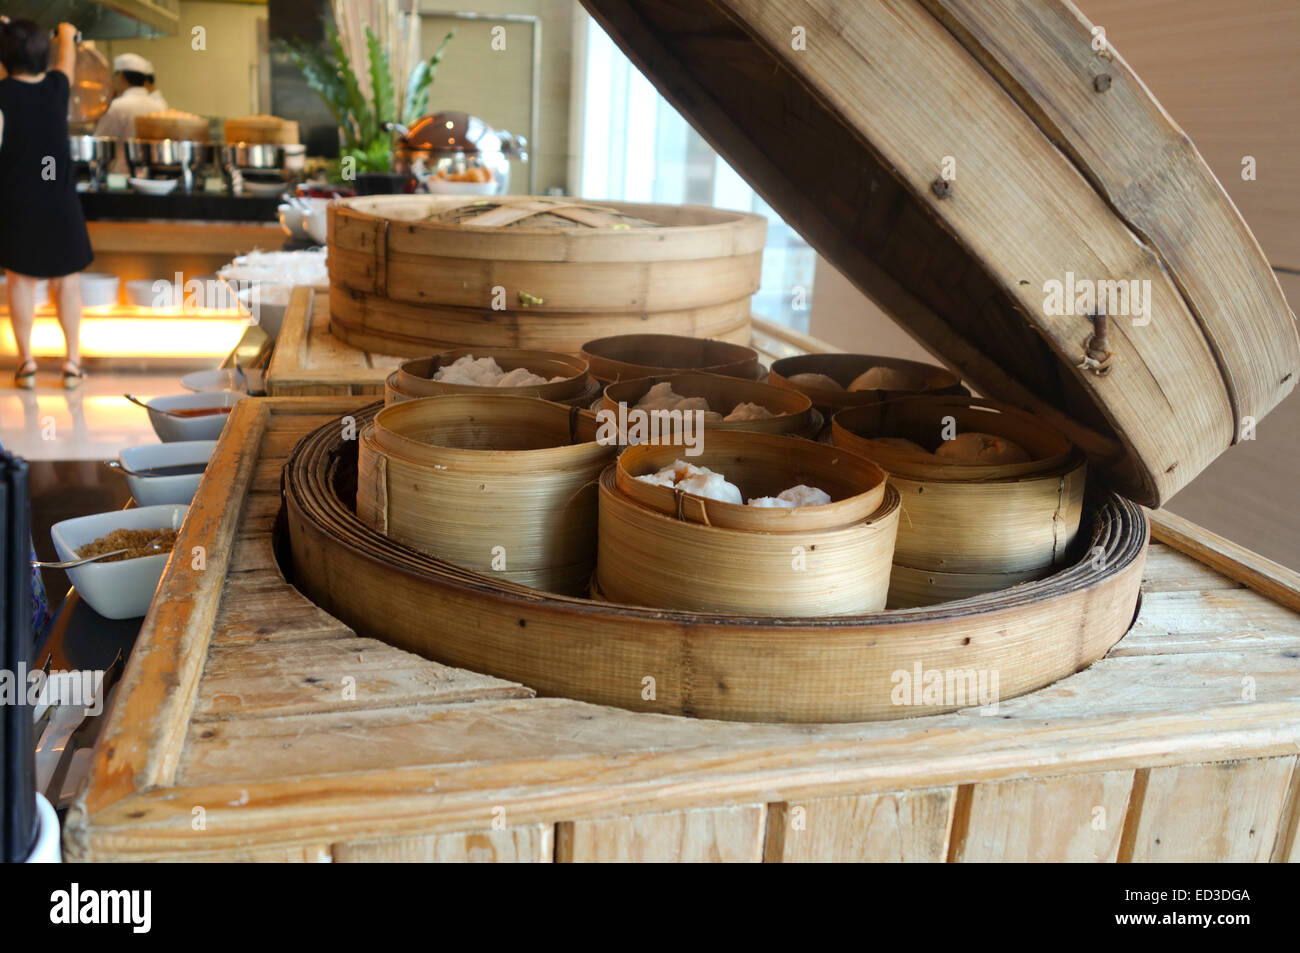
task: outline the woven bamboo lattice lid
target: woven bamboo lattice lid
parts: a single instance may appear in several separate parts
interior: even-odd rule
[[[1088,452],[1097,471],[1129,497],[1152,506],[1167,500],[1271,410],[1295,385],[1300,366],[1295,320],[1253,235],[1196,150],[1114,49],[1070,3],[1054,0],[583,0],[585,6],[663,93],[797,231],[916,338],[983,394],[1044,416]]]

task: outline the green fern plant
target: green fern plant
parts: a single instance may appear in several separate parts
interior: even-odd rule
[[[339,128],[341,136],[340,161],[351,156],[356,172],[382,172],[391,170],[392,134],[385,130],[386,122],[411,123],[426,111],[430,87],[454,31],[446,35],[433,55],[415,64],[400,97],[393,77],[388,52],[370,29],[366,28],[367,69],[372,95],[369,101],[363,94],[355,66],[349,59],[335,25],[326,21],[327,53],[316,46],[300,42],[281,42],[280,46],[326,105]]]

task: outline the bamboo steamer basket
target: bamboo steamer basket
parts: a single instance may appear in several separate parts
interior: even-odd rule
[[[580,354],[588,363],[593,376],[607,384],[629,379],[668,376],[688,370],[753,380],[761,379],[766,374],[756,351],[747,345],[718,340],[660,334],[629,334],[605,337],[588,341],[581,346]]]
[[[592,572],[596,541],[596,479],[613,458],[616,448],[595,443],[595,426],[590,414],[535,398],[499,395],[447,395],[397,403],[380,412],[360,436],[357,473],[357,514],[367,525],[390,538],[465,567],[525,586],[565,593],[585,592]]]
[[[688,373],[667,376],[625,380],[605,386],[601,408],[618,420],[620,404],[626,405],[628,413],[655,384],[668,382],[675,393],[685,397],[704,397],[711,408],[725,416],[740,403],[755,403],[772,412],[773,417],[742,421],[704,423],[704,427],[711,431],[744,431],[805,436],[814,436],[821,428],[823,419],[805,396],[763,383],[720,375],[703,373]]]
[[[645,444],[629,448],[601,476],[599,539],[596,586],[608,601],[651,607],[765,616],[823,616],[868,612],[885,608],[900,503],[880,467],[848,453],[788,436],[722,431],[711,434],[700,455],[687,461],[721,473],[748,497],[773,495],[801,482],[823,489],[833,497],[830,504],[792,509],[771,509],[719,502],[635,479],[672,464],[682,456],[682,447]]]
[[[584,0],[589,12],[663,94],[804,239],[976,392],[1041,417],[1088,454],[1094,475],[1133,500],[1158,507],[1261,421],[1300,381],[1300,334],[1268,259],[1202,157],[1116,50],[1096,40],[1099,30],[1068,0],[901,0],[847,5],[836,0],[703,0],[695,4]],[[808,44],[791,44],[793,24],[806,28]]]
[[[459,348],[401,364],[397,372],[397,386],[400,391],[413,397],[453,394],[480,394],[487,393],[533,397],[556,401],[582,397],[591,391],[591,379],[586,361],[579,358],[554,352],[509,348]],[[434,380],[437,371],[466,356],[477,358],[492,358],[505,372],[523,368],[547,379],[547,383],[534,385],[486,388],[481,386],[458,384]],[[556,377],[564,378],[558,381],[551,381]]]
[[[767,383],[796,390],[808,396],[819,410],[829,416],[847,407],[859,406],[899,397],[923,394],[939,395],[950,394],[965,395],[967,391],[956,376],[945,368],[913,361],[883,356],[841,353],[827,353],[791,356],[773,362]],[[874,367],[886,368],[898,376],[901,386],[896,388],[849,391],[848,387],[862,374]],[[840,384],[841,390],[790,383],[789,378],[804,373],[821,373]]]
[[[348,440],[335,420],[299,442],[284,472],[285,522],[292,580],[303,593],[358,632],[435,660],[521,682],[539,692],[647,712],[744,721],[841,722],[899,718],[950,710],[941,703],[899,708],[891,699],[893,673],[901,669],[998,670],[1003,701],[1084,668],[1111,648],[1132,622],[1148,539],[1148,525],[1139,507],[1117,495],[1103,493],[1088,503],[1081,557],[1048,578],[941,606],[830,617],[764,616],[644,608],[545,593],[438,559],[370,529],[355,513],[358,441]],[[352,413],[363,430],[378,406]],[[655,678],[654,698],[643,695],[648,674]]]
[[[210,126],[208,119],[188,114],[174,114],[170,111],[136,116],[134,121],[137,138],[145,140],[185,140],[203,142],[208,142]]]
[[[224,140],[228,143],[295,145],[301,143],[298,122],[269,115],[254,115],[245,117],[225,119],[223,129]]]
[[[903,398],[841,411],[832,420],[833,444],[867,457],[887,469],[902,498],[903,511],[894,562],[900,567],[928,573],[925,590],[932,602],[961,598],[988,586],[1003,586],[1046,575],[1066,562],[1081,519],[1087,461],[1065,438],[1036,418],[988,400],[954,396]],[[1016,442],[1032,456],[1030,462],[1013,464],[958,463],[889,446],[873,438],[904,437],[928,449],[940,443],[945,433],[971,432],[989,433]],[[919,587],[901,580],[890,605],[908,604]]]
[[[586,410],[592,409],[594,405],[598,406],[601,399],[601,383],[589,377],[580,393],[572,397],[551,399],[554,403]],[[405,389],[399,371],[394,371],[386,378],[384,389],[385,405],[389,405],[433,395],[425,393],[414,393]],[[485,392],[492,394],[502,391],[515,390],[512,388],[478,388],[476,392]],[[518,394],[512,396],[541,396],[534,394]],[[437,384],[441,383],[425,379],[427,383]],[[521,388],[526,391],[530,388]]]
[[[743,340],[748,337],[750,297],[759,285],[766,220],[760,216],[702,207],[605,203],[545,197],[371,196],[336,201],[329,208],[331,332],[354,346],[416,357],[451,346],[510,345],[574,353],[595,334],[626,328],[665,330]],[[465,334],[485,335],[489,329],[506,333],[470,338]]]

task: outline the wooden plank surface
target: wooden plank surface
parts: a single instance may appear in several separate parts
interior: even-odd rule
[[[654,814],[643,814],[560,823],[556,835],[556,860],[562,862],[648,862],[652,863],[757,862],[762,860],[764,809],[762,804]]]
[[[429,863],[487,863],[550,862],[554,856],[553,826],[548,824],[533,824],[519,827],[488,828],[481,831],[342,843],[334,845],[332,856],[335,863],[381,863],[404,862]]]
[[[326,289],[299,287],[294,289],[266,376],[267,393],[271,396],[383,395],[385,379],[407,358],[370,353],[352,347],[330,334],[329,297]]]
[[[1270,860],[1279,832],[1286,827],[1281,813],[1286,802],[1297,757],[1289,757],[1151,768],[1135,787],[1121,860],[1139,862],[1254,862]]]
[[[944,862],[948,855],[949,834],[956,800],[954,787],[874,795],[819,798],[798,802],[780,802],[770,806],[765,849],[766,862]]]
[[[964,790],[958,831],[954,832],[953,860],[964,862],[1091,862],[1114,861],[1118,855],[1133,777],[1133,771],[1117,771],[1032,780],[1017,780],[976,784]]]

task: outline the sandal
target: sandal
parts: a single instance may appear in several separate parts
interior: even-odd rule
[[[69,390],[74,389],[82,384],[86,376],[83,368],[78,364],[71,361],[66,361],[63,367],[62,378],[64,388]]]
[[[35,379],[37,371],[37,366],[35,360],[29,359],[21,364],[15,373],[14,380],[14,384],[16,388],[30,390],[35,388]]]

